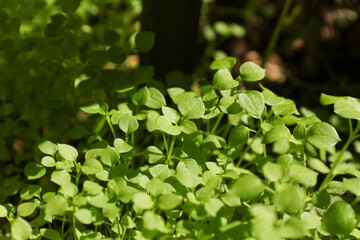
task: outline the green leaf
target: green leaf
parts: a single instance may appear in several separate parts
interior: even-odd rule
[[[88,196],[87,199],[86,199],[89,204],[95,207],[99,208],[103,208],[108,202],[106,197],[103,192],[100,192],[100,193],[94,196]]]
[[[211,85],[204,85],[206,86],[202,86],[201,91],[201,98],[204,103],[206,110],[210,110],[214,107],[215,107],[218,101],[218,96]]]
[[[65,144],[58,144],[58,151],[61,156],[66,160],[72,161],[76,161],[77,156],[78,158],[78,153],[76,149],[73,146]]]
[[[30,216],[35,210],[39,205],[39,202],[26,202],[19,204],[17,208],[17,212],[19,216],[24,217]]]
[[[330,170],[324,162],[318,159],[313,158],[309,158],[307,161],[308,166],[313,169],[321,173],[325,174],[329,172]]]
[[[345,97],[333,96],[322,93],[320,97],[320,103],[323,105],[329,105],[334,104],[339,101],[344,100],[345,100],[345,101],[349,99],[349,97]]]
[[[220,174],[224,172],[223,171],[221,167],[219,166],[214,162],[205,162],[206,167],[211,171],[216,174]]]
[[[127,134],[130,134],[134,132],[138,129],[139,125],[137,120],[136,119],[132,114],[128,113],[123,115],[122,115],[119,120],[119,126],[121,130]]]
[[[80,2],[80,0],[63,0],[62,3],[62,11],[68,14],[74,13],[79,6]]]
[[[47,201],[45,207],[45,215],[49,216],[51,217],[55,215],[58,216],[62,216],[65,214],[67,206],[67,202],[65,198],[59,195],[52,195]],[[51,218],[49,219],[45,219],[47,220],[51,222]]]
[[[360,178],[344,178],[343,181],[343,186],[349,191],[357,196],[360,196]]]
[[[301,215],[301,219],[304,224],[304,227],[307,229],[314,229],[320,226],[321,222],[321,217],[317,215],[313,214],[309,212],[303,212]]]
[[[198,98],[197,94],[195,92],[191,92],[187,91],[189,92],[182,92],[178,94],[175,94],[175,93],[172,95],[171,96],[172,99],[175,104],[178,105],[182,102],[185,101],[190,98]]]
[[[199,178],[193,169],[189,168],[184,162],[179,162],[176,168],[176,179],[184,186],[190,188],[194,188],[200,183]]]
[[[304,124],[300,123],[299,122],[295,128],[294,127],[293,134],[295,138],[300,140],[301,139],[305,139],[307,134],[307,130]]]
[[[221,98],[219,103],[218,106],[221,110],[223,112],[227,114],[237,114],[241,112],[242,110],[242,108],[237,98],[233,96],[225,96]]]
[[[157,204],[159,208],[165,211],[171,210],[175,208],[182,203],[182,196],[170,193],[169,194],[165,194],[160,196],[158,200]]]
[[[138,33],[137,33],[135,37],[135,49],[136,49],[141,52],[147,52],[154,46],[155,40],[155,34],[151,32],[147,31],[142,31]]]
[[[107,60],[108,55],[107,55],[106,51],[100,50],[93,50],[88,53],[87,60],[87,64],[92,67],[103,67],[106,63],[108,59]]]
[[[289,213],[293,213],[297,212],[302,209],[303,209],[305,203],[300,189],[299,186],[295,185],[288,184],[284,184],[284,185],[279,186],[277,190],[276,191],[275,200],[275,204],[278,209],[283,212]]]
[[[24,219],[20,217],[17,217],[11,224],[11,233],[12,239],[17,240],[25,240],[30,238],[32,232],[32,228],[30,224]]]
[[[54,240],[60,240],[62,239],[59,232],[55,230],[52,229],[42,228],[40,230],[40,235],[47,239]]]
[[[271,106],[276,105],[277,105],[281,104],[285,102],[285,98],[284,97],[280,97],[278,96],[274,93],[268,89],[264,87],[261,84],[261,88],[264,90],[261,92],[264,98],[266,104]]]
[[[237,207],[241,205],[241,202],[239,197],[231,194],[225,194],[221,196],[221,199],[227,206],[232,207]]]
[[[120,210],[118,206],[114,203],[108,203],[103,207],[103,211],[102,212],[104,217],[108,218],[111,222],[115,222],[120,213]]]
[[[150,168],[149,169],[150,174],[155,178],[156,177],[161,180],[163,181],[164,180],[170,176],[170,171],[168,165],[162,164],[158,164]]]
[[[278,125],[273,127],[265,134],[264,138],[263,143],[267,144],[279,141],[288,140],[291,136],[291,134],[289,130],[286,126],[282,125]]]
[[[146,102],[150,99],[150,95],[149,91],[147,87],[142,87],[144,88],[139,89],[132,97],[131,99],[135,106],[139,107],[146,104]]]
[[[210,216],[215,217],[217,217],[216,216],[218,212],[224,205],[222,201],[216,198],[212,198],[210,199],[205,204],[205,208],[206,212],[210,214]]]
[[[252,62],[244,62],[240,67],[240,71],[241,79],[245,81],[253,82],[254,81],[258,81],[264,78],[265,76],[265,69],[262,68],[256,64]]]
[[[97,159],[93,158],[87,158],[81,168],[81,171],[88,175],[93,175],[97,173],[102,171],[103,170],[103,166],[102,165]]]
[[[91,224],[93,222],[93,218],[90,210],[86,208],[82,208],[80,209],[74,213],[74,215],[78,221],[84,224]]]
[[[22,200],[27,200],[31,199],[35,197],[40,197],[41,190],[42,190],[40,186],[36,185],[28,185],[28,186],[22,189],[20,193],[20,196]]]
[[[143,218],[143,222],[144,228],[149,230],[151,231],[155,230],[163,233],[167,233],[170,231],[166,228],[165,223],[162,217],[152,212],[148,211],[144,213]]]
[[[189,119],[196,119],[200,118],[204,115],[205,111],[205,106],[201,99],[197,97],[195,98],[190,98],[184,99],[178,104],[178,108],[182,115]]]
[[[107,51],[107,56],[110,62],[117,64],[121,64],[122,63],[126,60],[127,56],[127,55],[123,48],[122,48],[118,46],[111,46]]]
[[[157,129],[160,130],[165,133],[174,136],[179,135],[181,132],[181,128],[177,126],[174,126],[169,119],[164,116],[161,116],[157,117],[156,121],[157,127],[158,125]]]
[[[80,107],[80,110],[87,113],[91,114],[95,114],[101,112],[101,109],[99,104],[97,103],[90,103],[85,105],[84,105]]]
[[[268,162],[266,162],[262,169],[265,177],[270,181],[273,182],[275,182],[282,178],[283,174],[283,169],[281,165],[276,163]]]
[[[286,100],[282,103],[277,105],[272,106],[272,110],[273,110],[275,115],[290,115],[294,114],[299,115],[299,113],[293,100],[289,99],[284,99]]]
[[[69,183],[62,184],[61,186],[61,190],[64,195],[64,196],[73,198],[74,197],[75,197],[78,192],[78,190],[77,186],[73,183],[69,182]]]
[[[134,203],[134,207],[135,211],[137,209],[143,210],[144,209],[150,209],[152,208],[154,203],[153,202],[151,198],[151,196],[144,192],[141,192],[134,195],[132,200]]]
[[[213,85],[214,89],[219,90],[224,90],[231,89],[239,85],[239,82],[234,80],[232,76],[230,71],[227,69],[219,69],[215,74],[213,78]]]
[[[165,156],[161,150],[154,146],[149,146],[144,150],[143,154],[146,159],[150,164],[154,164],[159,162],[163,160]]]
[[[195,123],[194,122],[189,120],[184,120],[186,121],[182,121],[180,125],[181,131],[185,133],[185,134],[189,134],[193,133],[197,131],[197,127]]]
[[[232,69],[236,62],[236,58],[232,57],[226,57],[222,58],[218,58],[213,61],[210,65],[210,69],[214,70],[227,69],[230,71]]]
[[[177,111],[169,107],[163,106],[162,108],[162,112],[165,117],[172,123],[176,125],[180,118],[180,116]]]
[[[141,66],[137,68],[136,68],[134,72],[133,77],[134,81],[138,84],[141,84],[149,82],[153,77],[154,75],[154,66]]]
[[[310,187],[314,187],[316,185],[318,173],[310,169],[305,167],[298,164],[294,164],[290,166],[289,173],[291,179],[299,183],[301,183],[305,185]]]
[[[132,146],[127,143],[122,139],[120,138],[116,138],[114,141],[114,148],[120,153],[125,153],[130,151],[133,147],[134,146]]]
[[[260,118],[265,108],[265,105],[264,98],[260,92],[253,90],[249,90],[247,91],[239,94],[239,99],[241,107],[251,116],[255,118]]]
[[[0,205],[0,218],[2,218],[7,217],[8,211],[3,205]]]
[[[344,187],[342,182],[333,180],[334,181],[331,181],[328,185],[326,189],[329,194],[336,195],[342,195],[347,191],[345,187]]]
[[[360,103],[357,99],[353,98],[348,98],[347,100],[343,100],[337,101],[334,105],[334,112],[340,116],[347,119],[355,119],[359,120],[360,118]]]
[[[356,221],[357,222],[354,210],[352,208],[348,203],[340,201],[336,201],[338,202],[333,203],[323,216],[322,219],[322,225],[325,230],[332,235],[338,234],[342,234],[347,235],[355,228]]]
[[[242,174],[238,179],[234,181],[230,188],[230,193],[234,195],[239,196],[242,201],[247,201],[252,199],[260,195],[264,190],[264,186],[262,182],[257,176],[248,174]]]
[[[337,144],[340,140],[340,139],[334,127],[327,123],[323,122],[319,122],[312,125],[308,131],[308,133],[307,140],[316,147],[320,148],[323,147],[328,148],[333,146]]]
[[[57,145],[50,141],[46,140],[38,144],[38,147],[41,152],[45,154],[47,154],[53,156],[54,156],[57,151],[58,147]]]
[[[45,36],[50,38],[55,37],[57,37],[61,35],[64,31],[64,26],[61,24],[54,22],[50,22],[50,23],[46,25],[45,30]]]
[[[24,169],[24,172],[28,179],[31,180],[38,179],[45,175],[46,174],[46,170],[43,166],[39,164],[34,162],[27,163]]]
[[[97,195],[101,193],[103,189],[103,187],[97,183],[87,180],[85,180],[83,184],[83,191],[89,194],[93,195]]]
[[[166,102],[165,98],[161,92],[158,89],[151,87],[149,88],[148,89],[150,94],[150,98],[145,105],[150,108],[155,109],[159,109],[163,107],[161,106],[166,106]]]
[[[71,181],[71,177],[69,173],[65,170],[55,170],[51,175],[51,181],[59,185],[62,185],[70,182]]]
[[[104,34],[104,43],[107,45],[113,45],[117,43],[118,40],[119,42],[120,36],[116,30],[108,29],[107,29]]]
[[[289,239],[302,239],[307,235],[309,234],[304,224],[299,218],[295,217],[290,217],[290,218],[286,220],[284,224],[281,228],[281,235],[286,238]]]

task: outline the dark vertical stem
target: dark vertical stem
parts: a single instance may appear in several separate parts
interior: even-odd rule
[[[267,62],[270,55],[272,53],[278,38],[280,32],[283,25],[284,21],[289,9],[292,2],[292,0],[286,0],[286,1],[280,16],[278,20],[277,24],[272,35],[263,58],[262,65],[263,66],[265,66],[266,62]]]

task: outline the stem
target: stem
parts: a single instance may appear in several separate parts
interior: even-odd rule
[[[216,121],[210,133],[213,134],[214,134],[219,124],[220,124],[221,120],[224,115],[224,114],[222,111],[219,115],[219,116]]]
[[[331,168],[329,172],[326,176],[319,189],[319,192],[327,187],[328,183],[333,179],[334,172],[336,168],[341,161],[341,159],[343,155],[346,151],[352,142],[358,137],[357,134],[359,132],[360,128],[360,121],[357,122],[356,130],[352,131],[352,124],[350,118],[349,120],[349,128],[350,132],[349,137],[345,144],[338,155]]]
[[[256,138],[256,136],[258,136],[261,130],[261,127],[259,127],[259,128],[255,133],[255,135],[252,140],[247,146],[243,152],[243,153],[239,159],[239,160],[236,165],[238,167],[239,167],[244,159],[244,158],[246,154],[250,149],[252,145]]]
[[[119,217],[116,218],[117,224],[118,238],[119,239],[123,239],[120,233],[120,221]]]
[[[283,8],[280,16],[277,23],[273,33],[272,34],[270,41],[268,45],[265,53],[263,59],[262,66],[265,66],[266,62],[267,62],[270,55],[272,53],[282,27],[286,16],[290,7],[292,0],[286,0],[285,4]]]
[[[168,145],[166,137],[164,133],[162,133],[164,143],[167,154],[169,151]]]
[[[173,149],[175,144],[176,138],[176,136],[174,136],[173,135],[172,140],[170,144],[170,148],[168,152],[167,153],[167,159],[168,163],[170,162]]]
[[[75,213],[75,205],[73,205],[73,214],[72,218],[74,219],[72,219],[73,223],[73,227],[72,225],[73,229],[74,240],[77,240],[76,231],[76,221],[74,213]]]
[[[115,131],[111,123],[111,122],[110,118],[108,114],[106,114],[105,117],[111,131],[114,139],[116,139],[116,136]]]
[[[63,217],[61,229],[61,236],[64,240],[64,231],[65,223],[66,221],[64,220],[66,220],[65,215]]]

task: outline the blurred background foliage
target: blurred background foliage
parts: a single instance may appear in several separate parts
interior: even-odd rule
[[[77,110],[78,106],[92,97],[92,91],[101,88],[106,91],[109,104],[115,107],[122,95],[121,90],[131,82],[140,62],[139,54],[134,48],[135,35],[141,28],[142,0],[0,0],[0,164],[6,163],[2,169],[0,180],[0,202],[17,193],[22,187],[19,172],[26,162],[31,161],[39,155],[34,145],[43,138],[48,138],[62,142],[76,141],[91,134],[91,128],[96,120]],[[348,95],[359,97],[360,87],[358,71],[360,60],[360,3],[354,0],[337,0],[319,1],[294,0],[292,2],[277,43],[265,66],[267,71],[266,78],[262,83],[280,95],[294,99],[298,105],[316,109],[320,92],[336,95]],[[238,60],[237,66],[242,62],[251,61],[261,64],[263,55],[266,50],[285,1],[281,0],[202,0],[193,70],[195,74],[187,75],[178,71],[172,72],[163,79],[152,80],[147,84],[162,89],[170,85],[176,85],[197,90],[197,86],[211,82],[212,73],[209,69],[209,64],[214,58],[224,56],[235,56]],[[232,72],[238,75],[238,66]],[[246,88],[258,88],[249,84]]]

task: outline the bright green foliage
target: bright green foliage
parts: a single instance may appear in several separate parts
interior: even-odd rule
[[[41,236],[42,236],[47,239],[54,240],[60,240],[61,238],[60,233],[58,231],[51,229],[44,228],[40,229],[40,232]]]
[[[216,59],[211,63],[210,68],[213,70],[228,69],[231,73],[231,70],[235,64],[236,62],[236,58],[232,57],[226,57],[224,58],[220,58]]]
[[[347,127],[336,125],[339,132],[328,123],[321,120],[311,110],[296,107],[295,101],[280,96],[260,84],[260,92],[252,82],[252,90],[247,90],[243,81],[254,82],[265,78],[265,70],[251,61],[240,65],[240,76],[235,76],[234,66],[237,60],[232,57],[218,58],[209,66],[214,72],[213,81],[202,80],[191,89],[192,78],[180,72],[170,73],[164,82],[154,79],[154,66],[137,66],[136,54],[150,51],[157,37],[151,32],[138,32],[137,21],[141,7],[141,1],[108,1],[105,5],[94,1],[47,1],[0,1],[0,37],[0,59],[2,114],[0,144],[0,161],[4,167],[0,179],[0,239],[231,239],[356,239],[360,236],[356,216],[360,192],[360,170],[357,162],[358,144],[351,145],[359,136],[360,124],[355,125],[360,115],[359,99],[348,97],[338,97],[322,94],[320,102],[325,105],[334,105],[334,112],[349,122],[349,138],[337,146]],[[215,41],[210,35],[243,37],[244,29],[239,25],[217,22],[213,28],[208,26],[206,40]],[[26,144],[15,154],[11,146],[15,149],[18,140]],[[128,6],[127,15],[119,14],[118,10]],[[90,24],[88,19],[96,19],[100,24]],[[3,29],[4,26],[14,28],[15,33]]]
[[[319,148],[322,147],[328,148],[334,146],[338,141],[339,143],[340,139],[334,127],[333,127],[327,123],[323,122],[313,124],[310,128],[309,127],[307,139],[310,143]]]
[[[332,235],[339,234],[341,234],[348,235],[355,227],[356,222],[355,213],[351,206],[345,202],[340,201],[336,201],[338,202],[333,203],[328,210],[327,210],[322,219],[322,225],[324,229]]]
[[[11,227],[11,234],[13,239],[18,240],[25,240],[30,238],[32,232],[32,228],[30,224],[27,221],[20,217],[18,217],[12,222]]]
[[[221,69],[216,72],[214,76],[213,85],[214,89],[219,90],[225,90],[230,89],[235,87],[240,83],[236,81],[235,81],[232,76],[230,71],[226,68],[225,69]]]
[[[251,116],[255,118],[260,118],[263,112],[265,107],[265,103],[263,95],[260,92],[252,90],[250,90],[239,94],[239,102],[242,108]]]
[[[253,82],[254,81],[258,81],[264,78],[265,76],[265,70],[256,64],[252,62],[246,62],[241,65],[240,70],[241,79],[245,81]]]
[[[232,185],[230,189],[230,193],[239,196],[241,201],[247,201],[252,199],[258,196],[264,191],[264,187],[260,179],[257,177],[253,175],[248,174],[244,174],[239,177]]]

